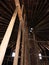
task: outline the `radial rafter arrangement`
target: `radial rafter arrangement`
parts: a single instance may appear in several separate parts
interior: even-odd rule
[[[49,51],[46,51],[49,49],[49,41],[48,43],[49,39],[49,0],[19,0],[20,2],[21,10],[22,8],[22,3],[24,6],[24,10],[23,15],[25,11],[26,18],[26,22],[28,29],[28,35],[30,35],[29,41],[31,38],[31,44],[32,42],[33,30],[35,34],[35,36],[37,40],[34,41],[37,42],[40,49],[42,49],[42,51],[45,50],[49,56],[48,52],[49,52]],[[16,8],[15,1],[13,0],[6,0],[8,1],[4,0],[0,0],[0,44],[3,39],[5,33],[9,24],[13,14]],[[8,51],[11,52],[15,50],[17,37],[18,33],[19,23],[19,21],[20,23],[19,18],[17,14],[17,18],[16,18],[14,26],[12,32],[9,42],[7,50],[8,50],[6,54],[8,55]],[[33,44],[29,45],[31,46],[32,45],[33,47]],[[24,17],[22,14],[23,18],[24,18]],[[48,42],[45,42],[46,41]],[[32,51],[31,52],[32,54]],[[12,60],[13,62],[13,59]]]

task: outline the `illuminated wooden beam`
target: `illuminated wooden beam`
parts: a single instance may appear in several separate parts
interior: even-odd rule
[[[15,57],[14,60],[13,65],[18,65],[18,61],[19,55],[20,44],[21,32],[21,22],[20,22],[18,34],[16,45],[15,53]]]
[[[2,43],[1,41],[0,52],[0,65],[2,65],[2,64],[5,54],[8,44],[12,31],[15,21],[17,15],[17,11],[16,8],[12,17],[8,27],[3,38]]]

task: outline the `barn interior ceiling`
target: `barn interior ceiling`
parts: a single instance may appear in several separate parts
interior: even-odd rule
[[[24,0],[20,0],[20,3],[23,3],[25,7],[26,13],[27,24],[30,31],[30,28],[34,28],[35,32],[37,36],[41,37],[41,39],[45,40],[49,40],[49,0],[26,0],[28,1]],[[11,18],[16,6],[15,5],[14,0],[6,0],[8,1],[4,0],[3,1],[1,0],[0,1],[0,40],[1,40],[9,23]]]
[[[26,19],[29,33],[31,34],[30,29],[33,28],[36,36],[41,40],[45,41],[49,41],[49,0],[20,0],[21,7],[23,3],[24,5],[24,6],[26,14]],[[0,0],[0,44],[4,36],[6,30],[8,26],[12,16],[16,7],[15,4],[14,0]],[[13,29],[9,43],[8,47],[10,47],[7,49],[11,49],[12,47],[12,52],[15,48],[15,44],[17,37],[18,30],[19,22],[18,15],[16,19],[15,21],[16,21]],[[11,44],[12,44],[12,45],[11,46]],[[8,52],[7,51],[7,53],[8,53]]]

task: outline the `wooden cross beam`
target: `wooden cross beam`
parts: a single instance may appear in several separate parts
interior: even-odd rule
[[[15,11],[12,17],[10,23],[5,33],[4,37],[1,43],[1,46],[0,46],[0,65],[2,65],[2,64],[11,34],[12,33],[12,31],[15,21],[18,12],[18,16],[21,23],[20,24],[22,26],[22,29],[24,28],[24,24],[23,23],[24,21],[23,21],[23,17],[22,17],[22,10],[21,11],[20,4],[19,4],[19,0],[15,0],[16,6],[17,9],[15,9]],[[20,33],[21,29],[19,29],[19,33],[18,33],[19,35],[18,35],[17,43],[19,43],[19,44],[16,45],[17,49],[16,49],[19,54],[20,36],[21,36],[21,32]],[[18,62],[17,61],[14,61],[14,65],[17,65]],[[17,54],[17,59],[18,59],[18,54]],[[16,64],[15,63],[16,62]],[[20,27],[21,28],[21,27]],[[18,49],[18,50],[17,49]]]
[[[18,14],[19,20],[21,23],[22,25],[22,29],[24,25],[24,21],[22,15],[23,10],[22,12],[23,9],[21,9],[19,0],[15,0],[15,6],[16,4]]]
[[[22,10],[20,6],[19,0],[15,0],[15,6],[16,4],[18,14],[19,20],[21,23],[22,32],[23,32],[24,28],[24,21],[22,15],[23,10],[23,6],[22,5]],[[16,51],[15,55],[16,53],[14,60],[13,65],[18,65],[18,58],[20,45],[20,39],[21,33],[20,35],[21,32],[19,33],[18,34],[16,46]],[[22,61],[21,65],[23,65],[23,59],[20,60]],[[24,43],[24,37],[23,39],[23,43]],[[22,52],[22,57],[23,55],[23,50]],[[23,49],[23,45],[22,46],[22,51]],[[20,29],[19,30],[20,32]],[[23,34],[24,36],[24,33]]]

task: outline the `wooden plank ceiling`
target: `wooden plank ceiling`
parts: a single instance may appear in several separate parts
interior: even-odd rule
[[[27,23],[29,30],[30,31],[30,28],[33,28],[35,32],[36,36],[37,36],[42,40],[49,40],[49,0],[20,0],[21,4],[22,4],[23,2],[26,12],[26,17]],[[15,5],[14,0],[0,0],[0,44],[2,40],[4,35],[9,23],[11,18],[16,6]],[[9,43],[8,47],[10,47],[7,49],[8,51],[5,53],[10,54],[9,52],[10,52],[11,49],[10,48],[12,48],[12,52],[15,47],[16,40],[17,38],[17,34],[19,22],[18,17],[17,17],[13,30]],[[22,6],[23,5],[21,5],[21,6]],[[30,32],[29,32],[29,33],[30,33]],[[9,50],[9,49],[10,49],[10,50]]]
[[[41,37],[41,40],[49,40],[49,0],[26,0],[28,1],[24,0],[25,7],[26,11],[26,14],[28,26],[30,29],[31,27],[35,29],[34,30],[36,34],[40,39]]]
[[[29,31],[31,27],[34,28],[34,29],[36,36],[37,36],[42,39],[41,40],[49,40],[49,0],[20,0],[20,2],[24,4],[25,7],[25,10],[26,10],[26,19],[27,19],[27,25],[28,25]],[[7,1],[6,0],[0,0],[0,43],[3,38],[5,32],[12,16],[12,15],[15,9],[15,3],[14,3],[14,0],[7,0]],[[18,24],[20,23],[16,22],[13,30],[13,32],[11,37],[11,42],[13,42],[14,44],[15,40],[16,40],[16,38],[15,35],[17,35],[17,31],[18,29],[17,28],[18,28]],[[16,21],[18,21],[18,16]],[[17,30],[16,29],[17,29]],[[15,34],[14,34],[15,33]]]

